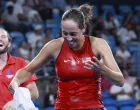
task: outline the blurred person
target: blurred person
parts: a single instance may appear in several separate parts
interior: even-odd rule
[[[52,20],[53,18],[52,7],[49,6],[49,8],[47,5],[45,1],[46,0],[39,0],[39,3],[36,7],[36,9],[40,15],[43,21],[46,22],[52,23],[53,21]],[[60,3],[59,2],[59,4],[60,4]]]
[[[9,31],[17,31],[18,30],[18,26],[19,20],[17,15],[15,14],[14,13],[14,6],[13,2],[9,1],[6,5],[6,10],[3,15],[4,23],[5,28]]]
[[[46,28],[45,31],[44,35],[45,33],[45,38],[44,36],[42,40],[44,46],[44,44],[45,44],[53,39],[52,34],[52,28]]]
[[[130,23],[125,25],[123,26],[125,27],[120,27],[122,28],[118,29],[117,34],[119,37],[120,41],[122,41],[122,43],[126,43],[130,41],[133,41],[137,39],[137,36],[133,29],[131,24]]]
[[[35,54],[35,50],[36,44],[38,40],[41,40],[45,37],[43,31],[43,27],[41,25],[38,25],[34,26],[34,31],[28,38],[27,36],[27,40],[29,44],[30,45],[31,45],[33,57]],[[42,46],[43,46],[43,45],[42,44]]]
[[[60,17],[62,15],[65,10],[65,6],[67,6],[67,4],[66,0],[58,0],[60,1],[56,0],[52,0],[52,2],[53,8],[58,9],[58,10],[60,14]]]
[[[106,18],[104,22],[104,27],[106,30],[117,29],[120,27],[119,20],[118,22],[117,18],[115,18],[111,12],[108,12],[106,16]]]
[[[136,81],[136,83],[134,87],[134,94],[136,95],[134,95],[136,102],[140,102],[140,78],[137,78]]]
[[[137,76],[137,73],[134,62],[134,58],[131,56],[127,62],[127,66],[126,64],[127,68],[127,70],[130,76],[135,77]]]
[[[117,101],[123,100],[132,99],[133,88],[131,87],[133,87],[134,83],[135,82],[131,82],[131,78],[129,81],[128,77],[129,77],[127,70],[123,69],[122,71],[125,81],[123,86],[121,87],[115,86],[117,85],[112,85],[110,89],[110,94],[117,99]],[[133,83],[133,84],[129,84],[132,83]],[[135,81],[134,79],[133,81]]]
[[[133,22],[132,24],[128,24],[127,27],[128,31],[128,35],[127,38],[128,36],[128,41],[136,41],[137,40],[137,36],[133,28]]]
[[[39,4],[39,0],[25,0],[25,4],[32,8],[37,8],[35,7]]]
[[[52,29],[50,28],[46,28],[45,31],[45,37],[42,39],[37,40],[36,42],[35,51],[35,55],[37,55],[43,46],[47,43],[52,40],[53,36],[52,38],[51,32],[52,34]],[[55,60],[51,59],[50,58],[50,62],[49,60],[48,63],[46,65],[41,71],[37,72],[37,74],[42,74],[43,72],[45,76],[51,75],[55,75],[55,67],[54,63],[51,63]]]
[[[52,32],[52,28],[47,28],[46,27],[45,32],[44,44],[47,42],[51,41],[53,39]]]
[[[13,13],[16,17],[17,15],[18,20],[21,21],[25,19],[26,19],[24,15],[23,14],[23,8],[24,0],[22,4],[20,1],[22,0],[10,0],[12,1],[8,1],[6,4],[6,5],[11,4],[12,4],[13,8]]]
[[[55,101],[57,96],[57,89],[58,85],[57,84],[57,80],[54,78],[50,80],[50,83],[46,88],[47,91],[45,92],[47,92],[44,98],[44,106],[45,108],[49,106],[54,106],[55,105]]]
[[[11,56],[9,52],[8,54],[8,49],[11,45],[11,38],[9,36],[8,32],[2,28],[0,28],[0,110],[14,110],[15,108],[14,109],[13,98],[13,94],[10,93],[8,89],[8,86],[11,81],[13,78],[16,72],[20,69],[26,66],[27,64],[27,63],[24,59],[17,57]],[[33,100],[38,98],[38,90],[36,86],[37,77],[34,75],[32,76],[31,76],[29,80],[20,85],[21,87],[25,87],[28,88],[31,94],[32,101]]]
[[[35,55],[37,55],[43,46],[48,42],[52,40],[51,30],[52,31],[50,28],[46,28],[45,31],[45,37],[36,41],[35,51]]]
[[[79,6],[76,4],[76,0],[70,0],[68,4],[66,5],[65,10],[66,11],[72,8],[77,8]]]
[[[136,83],[136,77],[130,76],[127,70],[128,69],[123,68],[125,69],[122,69],[123,74],[125,82],[126,82],[133,88]]]
[[[136,71],[134,67],[134,60],[130,52],[127,48],[125,44],[124,43],[120,43],[120,44],[118,48],[115,53],[115,58],[118,64],[121,69],[125,69],[123,68],[127,69],[128,72],[130,76],[136,76]]]
[[[14,8],[14,12],[13,13],[18,16],[21,16],[19,15],[23,14],[23,7],[24,1],[24,0],[22,0],[22,2],[23,1],[22,3],[21,1],[21,0],[16,0],[13,0],[9,1],[9,2],[13,2],[14,6],[13,4]],[[8,2],[7,2],[7,3],[8,3]]]
[[[14,4],[14,12],[13,13],[18,16],[19,23],[18,26],[18,31],[19,31],[25,34],[27,32],[29,31],[27,30],[31,29],[29,27],[28,18],[25,16],[23,6],[25,4],[25,0],[11,0]]]
[[[126,65],[128,63],[130,58],[131,58],[131,54],[128,50],[125,44],[123,43],[121,43],[118,49],[117,48],[115,55],[117,60],[118,59],[119,61],[119,58],[121,62],[119,63],[123,62],[126,62]]]
[[[126,25],[131,23],[132,20],[133,22],[133,14],[134,13],[131,12],[127,13],[124,17],[123,21],[123,25]]]
[[[37,40],[42,39],[43,39],[44,36],[42,35],[43,31],[43,27],[40,25],[36,25],[33,27],[34,29],[33,33],[29,36],[27,38],[28,43],[30,44],[32,48],[35,48]]]
[[[97,36],[97,34],[102,33],[104,29],[104,20],[102,18],[102,14],[100,14],[96,17],[98,18],[93,19],[93,24],[90,29],[91,29],[91,34],[92,36],[95,35]]]
[[[27,42],[24,41],[20,43],[18,47],[17,54],[17,56],[22,58],[26,60],[27,62],[31,61],[32,56],[31,58],[32,48],[30,46]]]
[[[9,5],[13,7],[11,9],[10,7],[11,13],[11,15],[7,16],[9,15],[5,16],[5,20],[6,18],[8,22],[6,25],[6,28],[9,32],[8,28],[9,30],[9,25],[11,25],[11,27],[10,27],[12,31],[19,31],[23,33],[26,33],[29,29],[28,23],[25,22],[27,22],[27,18],[24,14],[23,12],[23,8],[24,0],[23,1],[23,3],[21,2],[22,0],[10,0],[12,1],[8,1],[6,5],[9,6]],[[16,26],[16,30],[13,30],[13,26],[15,25]]]
[[[86,31],[86,28],[90,22],[89,22],[92,18],[93,10],[91,6],[87,4],[83,4],[78,8],[74,8],[67,11],[63,14],[61,22],[62,32],[62,37],[52,40],[45,45],[41,50],[39,54],[29,63],[29,65],[22,69],[17,72],[15,77],[9,86],[9,90],[12,91],[13,83],[18,82],[16,83],[21,84],[27,80],[31,76],[33,72],[37,71],[44,67],[49,59],[52,58],[55,60],[55,67],[58,79],[58,88],[57,97],[55,105],[55,110],[65,109],[69,110],[72,109],[76,109],[99,110],[104,110],[104,106],[101,97],[101,74],[104,76],[114,84],[118,86],[123,86],[124,82],[123,76],[114,58],[110,48],[106,41],[100,38],[95,37],[82,34]]]
[[[23,7],[25,17],[26,16],[29,23],[38,22],[42,22],[42,19],[40,15],[37,10],[34,9],[29,6],[25,5]]]

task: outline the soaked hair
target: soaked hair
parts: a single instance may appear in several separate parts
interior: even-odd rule
[[[67,11],[63,14],[62,18],[63,22],[65,20],[71,20],[75,21],[78,25],[79,29],[83,29],[85,24],[88,25],[89,25],[90,21],[91,22],[93,15],[93,10],[92,6],[91,6],[87,4],[84,4],[82,5],[78,8],[73,8]]]
[[[4,30],[7,34],[7,35],[9,42],[12,42],[12,39],[9,34],[8,31],[2,28],[0,28],[0,30]]]

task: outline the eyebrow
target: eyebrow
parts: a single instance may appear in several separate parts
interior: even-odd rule
[[[6,37],[6,35],[2,34],[1,37]]]
[[[79,32],[74,32],[70,31],[70,32],[63,31],[61,32],[72,33],[77,33]]]

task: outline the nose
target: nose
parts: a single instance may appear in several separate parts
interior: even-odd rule
[[[66,37],[67,41],[71,41],[72,40],[72,36],[70,36],[69,33]]]
[[[0,35],[0,40],[2,40],[2,37]]]

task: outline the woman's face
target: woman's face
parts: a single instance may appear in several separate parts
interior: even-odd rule
[[[62,37],[66,40],[70,47],[71,48],[76,50],[77,49],[78,49],[83,38],[82,36],[84,31],[86,30],[84,29],[79,29],[78,24],[72,20],[65,20],[63,21],[62,22]]]

